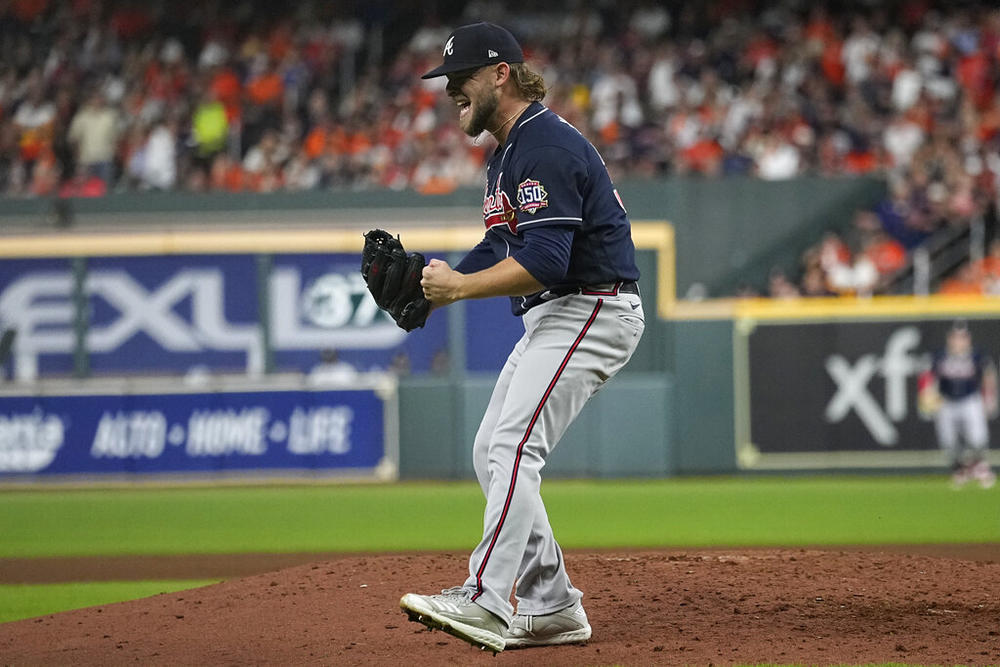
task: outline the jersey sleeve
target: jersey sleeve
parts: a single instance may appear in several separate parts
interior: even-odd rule
[[[470,274],[490,267],[497,263],[497,259],[487,239],[483,238],[453,269],[461,274]]]
[[[512,255],[538,282],[547,287],[556,284],[565,278],[569,264],[573,239],[573,228],[561,226],[538,226],[529,228],[524,232],[525,246]]]
[[[575,227],[582,227],[583,194],[588,178],[587,166],[584,160],[569,150],[556,146],[540,146],[525,153],[513,166],[515,200],[513,204],[517,212],[517,228],[519,232],[532,226],[553,225]]]

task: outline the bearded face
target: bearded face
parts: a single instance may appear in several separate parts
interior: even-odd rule
[[[499,105],[499,95],[495,88],[480,90],[472,101],[471,111],[467,113],[468,120],[463,128],[460,117],[460,126],[470,137],[475,137],[487,129],[495,115]]]
[[[476,137],[488,128],[497,111],[499,104],[499,94],[496,88],[488,85],[479,79],[479,73],[483,70],[476,70],[469,72],[460,72],[448,77],[447,93],[459,108],[459,127],[467,134],[472,137]]]

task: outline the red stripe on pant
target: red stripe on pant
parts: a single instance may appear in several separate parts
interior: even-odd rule
[[[476,575],[477,589],[471,600],[475,602],[483,593],[482,577],[509,510],[515,488],[518,470],[524,446],[528,440],[544,406],[571,357],[580,344],[599,313],[603,303],[603,299],[599,299],[591,315],[567,353],[548,386],[535,411],[528,425],[524,436],[518,445],[511,480],[503,509],[489,546],[477,571]]]

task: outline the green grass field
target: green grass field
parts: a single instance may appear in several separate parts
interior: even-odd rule
[[[152,489],[0,491],[0,557],[68,556],[72,555],[429,550],[471,548],[478,540],[484,502],[477,486],[470,483],[406,483],[391,485],[355,485]],[[971,542],[1000,542],[1000,487],[987,491],[975,488],[953,491],[943,477],[769,477],[745,479],[727,478],[639,481],[548,481],[543,486],[543,496],[559,541],[568,548],[667,546],[735,546]]]
[[[101,490],[10,490],[0,492],[0,558],[145,554],[262,553],[428,550],[470,550],[478,540],[484,503],[477,485],[470,483],[405,483],[389,485],[349,485],[199,488],[132,488]],[[608,481],[546,481],[542,492],[557,536],[565,548],[834,545],[839,544],[1000,543],[1000,487],[987,491],[976,488],[952,490],[943,476],[887,477],[781,477]],[[153,594],[181,582],[124,582],[120,585],[0,586],[0,621]]]
[[[68,584],[22,585],[0,585],[0,623],[38,616],[95,605],[106,604],[183,590],[216,583],[215,580],[149,581],[145,582],[84,582]]]

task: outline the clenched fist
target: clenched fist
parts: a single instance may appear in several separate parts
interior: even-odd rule
[[[423,270],[421,284],[425,298],[435,306],[444,306],[461,299],[461,289],[465,276],[455,271],[444,261],[433,258]]]

